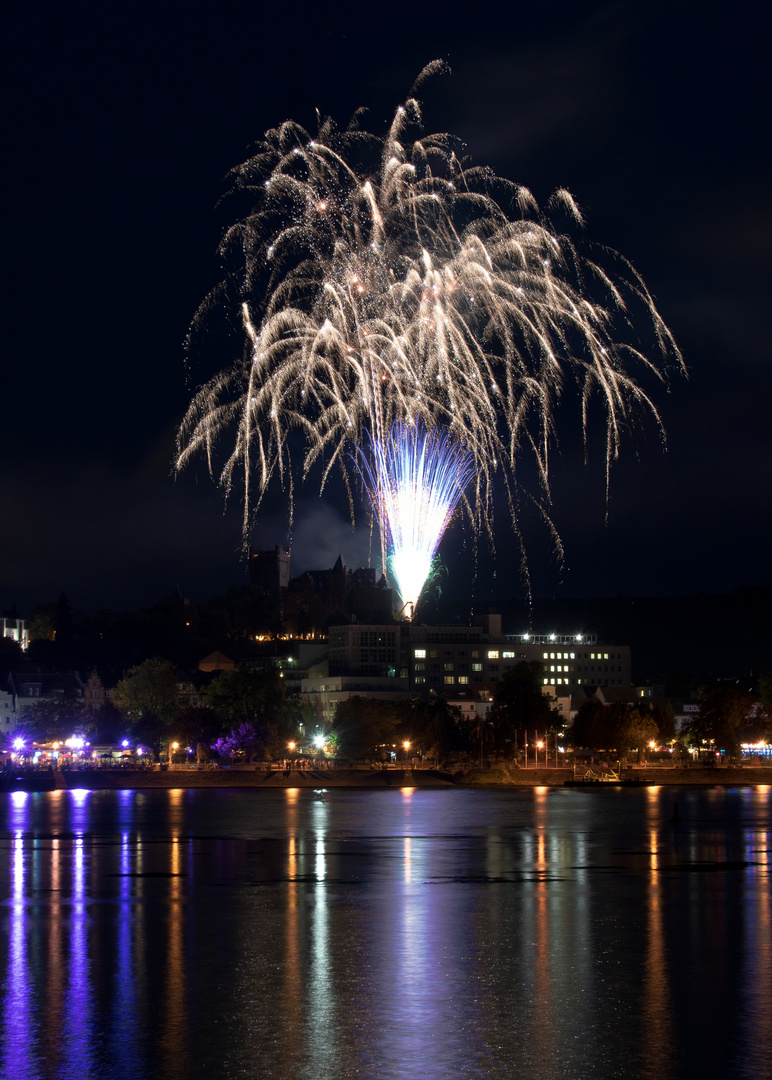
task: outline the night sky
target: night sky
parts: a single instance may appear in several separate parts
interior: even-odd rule
[[[215,373],[201,356],[186,370],[183,341],[197,304],[218,280],[217,240],[229,217],[217,205],[227,174],[264,130],[292,117],[312,129],[315,108],[345,124],[357,106],[372,108],[365,126],[379,134],[424,65],[439,57],[453,69],[421,90],[426,130],[450,130],[463,140],[472,159],[531,189],[541,204],[558,185],[568,187],[587,216],[586,237],[621,251],[642,274],[683,352],[690,378],[673,380],[669,393],[647,383],[665,420],[667,452],[651,422],[625,439],[606,506],[602,436],[595,432],[585,467],[576,410],[561,422],[561,457],[554,459],[553,517],[566,549],[563,568],[552,558],[547,530],[526,515],[523,524],[535,596],[690,595],[768,583],[772,507],[771,370],[769,343],[771,217],[766,35],[757,6],[686,2],[466,5],[456,14],[435,4],[348,7],[288,5],[235,4],[17,5],[7,21],[5,164],[6,273],[1,473],[0,607],[29,608],[66,592],[74,609],[137,608],[179,589],[197,603],[245,580],[237,501],[224,513],[222,496],[201,465],[176,480],[171,472],[176,430],[195,387]],[[297,500],[292,573],[331,566],[340,551],[351,566],[367,562],[368,533],[352,534],[344,502],[309,485]],[[522,594],[517,553],[502,508],[495,559],[483,546],[477,559],[476,599]],[[471,594],[475,562],[468,534],[454,526],[443,545],[447,590]],[[266,548],[286,539],[278,490],[257,522],[253,545]]]

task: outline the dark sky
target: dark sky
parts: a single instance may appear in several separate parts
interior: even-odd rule
[[[542,203],[557,185],[571,190],[587,217],[587,237],[623,252],[643,275],[684,353],[690,376],[655,394],[669,437],[664,455],[652,424],[626,439],[606,507],[602,441],[592,443],[586,468],[576,430],[568,422],[555,469],[553,516],[566,548],[565,566],[555,564],[545,529],[524,520],[535,595],[687,595],[767,583],[772,517],[771,370],[768,330],[771,232],[766,32],[752,6],[704,2],[465,5],[454,18],[448,5],[341,6],[319,4],[310,16],[302,5],[165,4],[17,5],[6,25],[5,229],[6,263],[0,543],[0,608],[17,602],[24,611],[65,591],[75,609],[139,607],[178,588],[195,603],[243,580],[238,505],[224,514],[221,495],[200,467],[175,480],[171,468],[176,430],[195,385],[186,383],[183,343],[190,317],[219,274],[215,246],[228,217],[214,209],[227,173],[265,129],[291,117],[311,128],[316,107],[344,123],[360,104],[372,107],[367,126],[379,133],[425,63],[443,57],[453,70],[422,90],[426,130],[449,130],[463,139],[473,159],[530,188]],[[299,501],[293,539],[293,572],[330,565],[340,550],[351,565],[367,559],[368,535],[352,535],[341,504],[307,488]],[[478,599],[521,591],[511,534],[501,529],[495,560],[483,549],[478,560]],[[468,537],[453,528],[441,550],[452,572],[445,587],[468,592],[474,568]],[[253,537],[259,548],[282,541],[281,518],[268,507]],[[198,369],[194,383],[215,373]]]

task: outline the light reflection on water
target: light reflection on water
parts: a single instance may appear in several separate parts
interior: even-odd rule
[[[769,896],[771,789],[652,789],[585,792],[537,789],[526,791],[189,791],[12,793],[0,801],[0,1075],[5,1078],[193,1078],[211,1076],[498,1078],[648,1077],[769,1077],[772,1048],[772,901]]]

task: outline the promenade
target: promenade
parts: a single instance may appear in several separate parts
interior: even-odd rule
[[[0,790],[50,791],[63,789],[114,790],[140,789],[257,788],[354,788],[375,790],[393,788],[508,788],[559,787],[574,780],[573,770],[566,768],[539,768],[519,769],[497,764],[489,769],[466,765],[435,769],[417,768],[269,768],[264,765],[208,769],[179,767],[163,770],[98,769],[14,771],[1,776]],[[743,786],[772,785],[772,768],[748,766],[721,767],[633,768],[621,770],[618,781],[625,785],[678,785]],[[597,786],[613,786],[604,782]]]

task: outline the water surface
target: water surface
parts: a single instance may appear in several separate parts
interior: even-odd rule
[[[771,789],[650,789],[638,790],[332,790],[64,791],[0,796],[0,1077],[68,1080],[271,1076],[300,1078],[399,1077],[560,1079],[596,1077],[770,1077],[772,1054],[772,934],[769,848]]]

